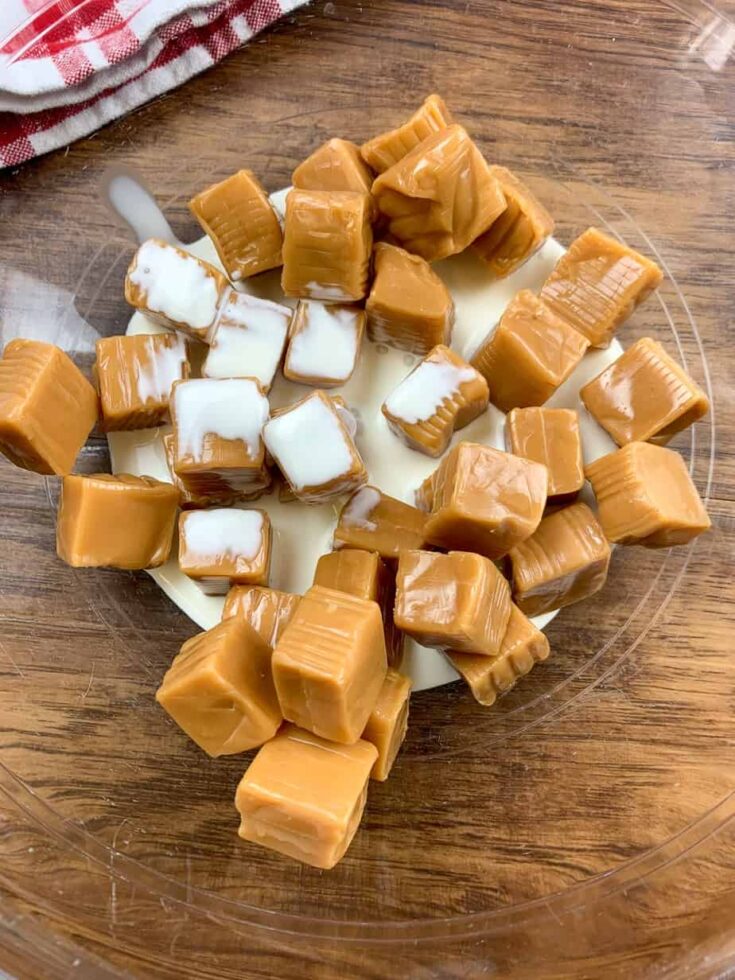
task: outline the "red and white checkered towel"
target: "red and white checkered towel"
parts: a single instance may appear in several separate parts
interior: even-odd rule
[[[0,0],[0,168],[17,165],[86,135],[213,65],[276,19],[309,0]]]

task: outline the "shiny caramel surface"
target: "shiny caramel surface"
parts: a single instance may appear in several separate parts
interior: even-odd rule
[[[398,671],[389,668],[362,736],[364,740],[374,745],[379,752],[371,773],[371,778],[382,781],[387,779],[407,733],[411,682],[409,678]]]
[[[516,455],[545,465],[549,472],[548,498],[568,498],[576,495],[584,484],[583,458],[578,413],[569,409],[553,409],[542,407],[514,408],[506,417],[506,440],[509,451]]]
[[[275,645],[291,619],[300,600],[300,596],[261,586],[235,585],[228,592],[223,609],[222,620],[237,617],[243,618],[261,637],[272,649]]]
[[[360,150],[362,157],[373,170],[380,174],[391,167],[432,134],[448,127],[453,121],[450,111],[440,96],[432,93],[407,122],[398,128],[379,135],[364,143]]]
[[[426,515],[416,508],[384,493],[375,487],[367,485],[356,492],[342,508],[334,533],[334,543],[336,548],[347,547],[375,551],[384,559],[396,559],[402,550],[424,547],[425,539]]]
[[[317,149],[294,170],[292,177],[293,186],[300,189],[333,191],[355,191],[370,194],[373,178],[373,173],[360,154],[360,149],[356,144],[344,139],[332,138]]]
[[[204,591],[210,594],[224,594],[229,591],[230,585],[263,586],[268,584],[270,568],[273,533],[269,516],[265,511],[253,509],[262,519],[257,549],[254,553],[244,553],[238,550],[232,541],[227,541],[226,549],[204,555],[197,551],[196,544],[192,542],[189,530],[192,521],[196,521],[198,517],[195,511],[184,511],[179,515],[178,526],[179,535],[178,562],[180,571],[204,586]],[[218,509],[214,513],[229,513]]]

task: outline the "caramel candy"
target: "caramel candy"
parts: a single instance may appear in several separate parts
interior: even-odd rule
[[[509,585],[492,562],[478,554],[467,552],[452,552],[446,554],[424,551],[404,551],[400,555],[396,584],[395,620],[398,627],[423,645],[494,657],[498,654],[509,621],[511,602]]]
[[[578,502],[550,514],[542,520],[534,535],[513,549],[509,556],[512,573],[513,599],[527,616],[535,616],[573,603],[589,597],[601,589],[606,581],[610,556],[610,547],[594,514],[584,503]]]
[[[335,404],[324,392],[316,391],[276,414],[264,427],[263,434],[266,445],[296,496],[301,500],[319,502],[355,489],[366,481],[367,473],[353,440]]]
[[[506,413],[517,407],[541,406],[569,376],[582,359],[589,345],[583,336],[557,316],[529,290],[522,290],[513,299],[506,309],[495,329],[485,339],[469,362],[487,379],[493,404]]]
[[[358,490],[343,507],[334,534],[334,546],[363,549],[376,552],[384,559],[397,559],[402,550],[422,548],[425,542],[426,515],[414,507],[385,494],[373,486],[366,486]]]
[[[486,232],[473,243],[473,248],[498,278],[508,276],[538,251],[553,232],[554,222],[552,217],[527,186],[513,173],[504,167],[492,166],[490,172],[500,185],[506,200],[506,208]]]
[[[371,200],[368,195],[356,192],[316,191],[292,189],[287,198],[283,258],[282,289],[287,296],[317,299],[333,302],[347,302],[360,300],[367,294],[369,267],[372,247]]]
[[[377,755],[377,749],[368,742],[358,741],[352,745],[336,745],[294,726],[284,726],[277,735],[260,749],[238,786],[235,802],[241,816],[240,837],[315,867],[325,869],[333,868],[344,855],[356,832],[365,806],[369,775]]]
[[[435,133],[447,128],[453,121],[450,111],[439,95],[431,94],[407,122],[397,129],[384,133],[366,142],[360,149],[361,155],[373,170],[380,174],[389,169],[423,141]]]
[[[355,191],[370,194],[373,178],[372,172],[361,157],[359,146],[346,140],[333,138],[321,146],[297,167],[292,176],[293,187],[309,190],[338,191]]]
[[[62,475],[70,472],[79,453],[96,422],[98,414],[98,397],[93,387],[63,351],[54,345],[32,340],[16,339],[7,343],[0,361],[0,451],[17,466],[37,473]]]
[[[386,781],[406,735],[407,729],[411,680],[396,670],[389,669],[386,675],[377,700],[369,718],[362,737],[377,748],[378,755],[371,772],[371,778],[380,781]]]
[[[189,208],[213,242],[223,266],[233,282],[280,266],[282,262],[282,233],[278,219],[261,184],[250,170],[241,170],[228,178],[202,191],[189,202]]]
[[[612,437],[619,446],[636,441],[650,441],[664,445],[676,434],[703,417],[709,411],[709,401],[704,393],[666,352],[661,344],[650,338],[641,338],[625,351],[617,360],[581,389],[580,396],[585,406],[595,419]]]
[[[216,493],[212,496],[198,493],[188,487],[175,471],[175,441],[173,433],[167,433],[162,437],[167,466],[173,484],[180,493],[180,506],[183,510],[206,507],[228,505],[241,498],[242,495],[227,487],[220,487],[221,494]]]
[[[235,585],[228,592],[223,611],[222,620],[237,617],[244,619],[261,637],[271,648],[275,646],[292,617],[300,600],[300,596],[264,587]]]
[[[448,651],[447,657],[469,686],[475,699],[482,705],[491,706],[499,696],[511,689],[521,677],[529,673],[535,664],[547,659],[550,651],[548,639],[520,610],[515,604],[511,604],[511,613],[506,632],[497,657],[491,657]]]
[[[633,442],[620,449],[589,464],[585,471],[597,498],[600,522],[608,540],[625,545],[639,545],[654,548],[685,544],[711,527],[711,522],[682,458],[674,451],[642,442]]]
[[[271,649],[243,619],[231,618],[185,642],[166,673],[156,695],[156,700],[187,735],[209,755],[215,757],[239,753],[261,745],[276,734],[282,720],[270,671]]]
[[[265,392],[269,391],[282,358],[292,314],[288,307],[233,290],[227,293],[220,316],[210,335],[208,352],[202,368],[203,377],[210,378],[252,377],[259,381]]]
[[[378,209],[388,217],[390,234],[406,248],[432,262],[463,251],[505,210],[505,198],[481,153],[461,126],[454,125],[430,137],[377,178],[372,188]]]
[[[595,228],[590,228],[573,242],[545,282],[540,295],[552,311],[585,336],[593,347],[604,347],[608,345],[615,331],[631,314],[635,308],[661,283],[663,276],[657,264]]]
[[[341,305],[327,305],[317,301],[300,300],[292,322],[283,372],[285,377],[295,382],[327,388],[345,384],[353,374],[357,363],[365,327],[366,315],[360,308]]]
[[[232,585],[266,585],[268,581],[271,552],[271,527],[269,517],[263,510],[218,509],[189,511],[181,514],[179,520],[179,567],[182,572],[196,581],[204,593],[212,595],[225,594]]]
[[[473,551],[492,559],[498,559],[535,532],[542,517],[547,498],[548,472],[545,466],[484,445],[462,442],[455,446],[417,492],[417,502],[422,509],[430,511],[425,527],[426,542],[442,548]]]
[[[214,266],[162,240],[150,238],[139,247],[129,267],[125,282],[125,298],[128,303],[165,328],[179,330],[197,340],[205,341],[214,324],[227,287],[227,280]]]
[[[130,570],[158,567],[168,559],[171,548],[179,496],[175,487],[152,478],[127,475],[94,474],[90,476],[64,476],[57,518],[57,553],[62,560],[75,567],[94,567],[107,566]]]
[[[208,497],[254,493],[270,485],[271,478],[266,468],[262,429],[269,415],[268,401],[259,382],[251,378],[233,379],[199,379],[177,382],[172,389],[171,409],[175,441],[175,472],[193,492]]]
[[[549,484],[548,495],[550,502],[571,498],[577,495],[584,483],[582,448],[577,412],[570,409],[531,408],[514,408],[508,415],[506,421],[506,433],[509,451],[516,455],[545,465],[549,472]]]
[[[272,661],[273,677],[284,717],[305,729],[335,742],[350,744],[358,740],[373,708],[386,673],[387,665],[382,618],[377,603],[319,586],[312,586],[301,600],[291,620],[274,649]]]
[[[438,344],[450,344],[455,313],[454,303],[448,289],[426,260],[389,243],[379,242],[374,247],[374,281],[366,305],[368,320],[368,335],[370,340],[423,356]]]
[[[382,411],[392,431],[411,448],[437,458],[446,450],[454,432],[469,424],[487,409],[489,397],[488,386],[482,375],[446,346],[439,345],[428,354],[388,396],[382,407]]]
[[[104,431],[130,430],[154,427],[169,422],[169,401],[172,384],[176,381],[188,378],[189,366],[186,341],[176,334],[159,334],[153,335],[115,336],[98,340],[96,346],[96,368],[99,387]]]

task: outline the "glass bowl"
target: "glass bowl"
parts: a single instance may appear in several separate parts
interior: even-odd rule
[[[0,321],[3,344],[16,335],[55,339],[89,369],[97,336],[123,332],[129,317],[121,285],[133,245],[104,206],[98,187],[110,164],[141,172],[182,241],[197,237],[185,203],[194,191],[244,165],[261,175],[271,191],[286,184],[294,165],[328,136],[360,139],[393,125],[433,89],[442,93],[490,159],[522,172],[552,211],[564,244],[593,222],[656,258],[667,273],[663,288],[624,326],[622,343],[651,333],[675,353],[712,399],[712,414],[675,441],[711,511],[714,531],[687,548],[664,552],[617,548],[607,589],[586,603],[564,610],[548,628],[553,656],[491,709],[481,708],[459,683],[413,696],[408,740],[389,781],[372,786],[364,823],[344,861],[332,872],[318,872],[239,842],[232,797],[247,758],[208,759],[174,728],[152,698],[168,662],[195,628],[146,575],[67,569],[54,554],[54,511],[59,485],[0,463],[0,764],[1,966],[19,976],[292,977],[660,976],[714,976],[733,960],[734,673],[731,664],[735,430],[732,336],[732,64],[732,7],[695,2],[430,3],[341,0],[306,7],[212,71],[81,143],[0,177]],[[98,435],[86,447],[78,468],[88,473],[108,466],[106,442]]]

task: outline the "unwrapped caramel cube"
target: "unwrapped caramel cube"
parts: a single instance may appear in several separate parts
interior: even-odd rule
[[[270,669],[271,649],[243,619],[231,618],[185,642],[166,673],[156,695],[156,700],[188,736],[208,754],[214,757],[239,753],[263,744],[275,735],[282,721]]]
[[[371,772],[371,778],[384,782],[388,777],[407,732],[411,680],[394,669],[389,669],[384,680],[376,702],[362,736],[364,740],[374,745],[379,753]]]
[[[305,594],[275,648],[272,661],[273,677],[284,717],[305,729],[335,742],[350,744],[358,740],[372,711],[387,670],[387,664],[382,617],[377,603],[319,586],[312,586]]]
[[[293,312],[288,307],[233,290],[227,293],[217,322],[210,335],[207,355],[202,367],[202,376],[210,378],[252,377],[259,381],[265,392],[269,391],[282,357]]]
[[[360,823],[366,800],[369,775],[377,755],[376,747],[362,740],[350,745],[337,745],[291,725],[283,727],[277,735],[260,749],[238,786],[235,802],[241,817],[239,837],[318,868],[331,869],[344,856]]]
[[[529,290],[522,290],[511,301],[494,330],[485,339],[469,361],[488,381],[491,403],[506,413],[517,407],[541,406],[569,376],[581,361],[589,345],[586,338],[554,314],[549,307]]]
[[[507,277],[540,249],[554,230],[553,218],[531,191],[514,173],[504,167],[492,166],[490,172],[500,185],[506,200],[506,208],[483,235],[473,243],[474,250],[498,278]]]
[[[374,248],[374,280],[366,305],[368,320],[368,336],[373,342],[386,344],[424,357],[437,344],[450,344],[455,315],[454,302],[446,286],[426,260],[399,247],[379,241]]]
[[[514,601],[527,616],[534,616],[563,607],[591,596],[603,587],[606,581],[611,551],[603,530],[595,516],[586,504],[579,502],[551,513],[543,519],[534,535],[510,551],[509,562],[512,569],[512,585]]]
[[[667,353],[661,344],[650,338],[643,338],[637,341],[599,375],[580,390],[580,396],[585,406],[595,419],[612,437],[619,446],[636,441],[651,441],[658,444],[665,444],[676,434],[703,417],[709,411],[709,402],[706,395]]]
[[[513,409],[506,418],[506,437],[509,451],[516,455],[545,465],[549,472],[549,484],[548,495],[550,503],[569,500],[578,494],[584,483],[583,458],[578,413],[572,410],[531,407]]]
[[[169,400],[173,382],[189,378],[189,364],[186,340],[178,334],[141,335],[117,336],[99,339],[96,344],[96,368],[101,404],[104,431],[132,430],[154,427],[169,422]]]
[[[301,596],[264,587],[235,585],[231,588],[227,595],[223,609],[222,620],[237,617],[244,619],[261,637],[270,647],[274,647],[291,619],[300,600]]]
[[[445,650],[454,650],[494,657],[499,651],[509,621],[511,602],[508,584],[493,563],[479,554],[467,552],[452,552],[446,554],[424,551],[404,551],[400,555],[396,583],[395,619],[398,627],[421,644]]]
[[[371,199],[367,194],[357,192],[317,191],[292,189],[287,198],[283,258],[282,289],[287,296],[316,299],[340,303],[360,300],[366,295],[372,246]]]
[[[292,176],[293,187],[309,190],[340,191],[355,191],[370,194],[373,178],[373,174],[361,156],[359,146],[345,139],[333,138],[321,146],[297,167]]]
[[[520,610],[516,605],[512,603],[510,619],[497,657],[490,657],[451,651],[447,651],[448,659],[469,686],[475,699],[484,706],[491,706],[499,696],[509,690],[538,663],[547,659],[550,651],[548,639]]]
[[[396,560],[402,550],[422,548],[425,543],[426,515],[416,508],[386,494],[372,486],[366,486],[358,490],[343,507],[334,534],[334,546],[363,549],[377,552],[383,559]]]
[[[207,497],[221,496],[227,493],[240,494],[254,493],[270,485],[271,479],[265,464],[265,451],[262,436],[263,427],[269,416],[269,403],[259,382],[252,378],[232,379],[196,379],[175,383],[172,390],[171,409],[175,441],[175,472],[192,491]]]
[[[189,202],[189,208],[213,242],[223,266],[232,282],[281,266],[282,261],[282,234],[280,224],[263,187],[251,171],[242,169],[228,178],[202,191]]]
[[[407,249],[432,262],[462,251],[491,225],[505,209],[505,196],[482,155],[463,128],[454,124],[425,140],[393,166],[378,177],[373,185],[373,194],[378,208],[389,220],[388,227],[391,235]]]
[[[431,94],[409,120],[398,128],[375,137],[362,145],[360,151],[363,158],[373,170],[380,174],[394,165],[427,138],[437,132],[447,128],[453,121],[450,111],[439,95]]]
[[[353,440],[334,402],[324,392],[316,391],[282,410],[265,425],[263,435],[266,445],[295,495],[302,500],[317,502],[354,490],[366,481],[367,473]]]
[[[344,385],[352,375],[357,364],[365,328],[366,316],[364,310],[352,306],[327,304],[311,300],[301,300],[294,315],[289,335],[289,341],[283,369],[284,376],[294,382],[326,388]]]
[[[633,442],[620,449],[589,464],[585,471],[597,498],[600,522],[608,540],[623,545],[641,545],[652,548],[667,547],[685,544],[712,526],[703,503],[681,456],[672,450],[642,442]]]
[[[269,516],[262,510],[240,510],[232,507],[207,510],[194,510],[182,513],[179,519],[179,568],[186,575],[194,580],[207,595],[227,594],[231,585],[266,585],[269,577],[271,550],[271,528]]]
[[[227,287],[227,280],[214,266],[160,239],[149,239],[138,248],[128,269],[125,282],[125,300],[161,326],[179,330],[197,340],[206,341],[215,322]]]
[[[54,345],[32,340],[16,339],[6,344],[0,364],[0,451],[17,466],[37,473],[62,475],[70,472],[98,417],[98,396],[93,387],[63,351]]]
[[[650,293],[660,285],[663,277],[660,269],[654,262],[595,228],[590,228],[573,242],[545,282],[540,295],[552,311],[585,336],[593,347],[604,347],[608,345],[615,331]]]
[[[417,492],[417,502],[422,509],[430,512],[425,525],[426,542],[441,548],[474,551],[494,560],[503,557],[513,547],[533,534],[541,521],[547,498],[548,472],[544,465],[479,444],[461,442],[455,446]]]
[[[469,424],[487,409],[489,398],[488,385],[481,374],[446,346],[439,345],[428,354],[387,397],[381,409],[392,431],[409,447],[432,457],[438,457],[446,450],[454,432]]]
[[[173,486],[179,491],[180,497],[179,507],[183,510],[199,508],[231,505],[234,501],[242,499],[243,495],[229,487],[222,486],[217,488],[220,492],[209,496],[198,492],[194,489],[190,489],[176,473],[175,468],[175,441],[173,433],[166,433],[162,439],[167,466]]]
[[[64,476],[57,518],[57,553],[62,560],[73,567],[96,567],[107,566],[130,570],[158,567],[167,560],[171,549],[179,497],[178,490],[171,485],[151,478],[128,475],[95,474],[90,476]]]

